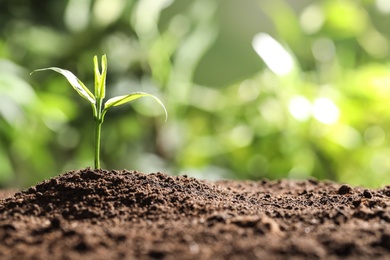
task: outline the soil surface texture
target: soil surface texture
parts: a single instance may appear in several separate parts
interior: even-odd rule
[[[11,194],[4,191],[0,200],[0,259],[390,259],[390,186],[378,189],[355,188],[334,182],[313,180],[299,181],[284,180],[276,181],[222,181],[210,182],[184,176],[171,176],[161,173],[146,174],[135,171],[113,171],[85,169],[66,173],[42,182],[23,191]]]

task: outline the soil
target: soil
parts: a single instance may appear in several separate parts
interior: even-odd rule
[[[262,180],[256,182],[231,180],[211,182],[183,176],[171,176],[161,173],[146,174],[135,171],[113,171],[84,169],[66,173],[42,182],[23,191],[12,194],[4,190],[0,202],[0,259],[319,259],[390,259],[390,186],[379,189],[366,189],[325,181],[310,180],[302,181],[281,180],[277,181]]]

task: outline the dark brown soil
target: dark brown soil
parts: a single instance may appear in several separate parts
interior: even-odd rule
[[[266,180],[256,182],[242,181],[229,181],[207,182],[184,176],[174,177],[159,173],[145,174],[137,172],[93,170],[85,169],[79,171],[69,172],[36,185],[0,201],[0,259],[317,259],[390,259],[390,186],[376,190],[371,190],[315,180],[297,181],[284,180],[275,182]]]

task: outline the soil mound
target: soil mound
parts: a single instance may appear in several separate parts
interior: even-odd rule
[[[298,259],[313,258],[390,259],[390,187],[374,190],[352,187],[335,183],[314,180],[300,181],[227,181],[209,182],[183,176],[171,176],[161,173],[146,174],[135,171],[111,171],[86,169],[62,174],[0,201],[0,259],[202,259]]]

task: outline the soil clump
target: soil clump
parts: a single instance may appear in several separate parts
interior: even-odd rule
[[[311,179],[303,181],[281,180],[240,181],[232,180],[210,182],[184,176],[171,176],[161,173],[146,174],[135,171],[114,171],[83,169],[62,174],[12,195],[6,191],[0,192],[0,259],[390,259],[390,185],[380,189],[367,189],[325,181]]]

